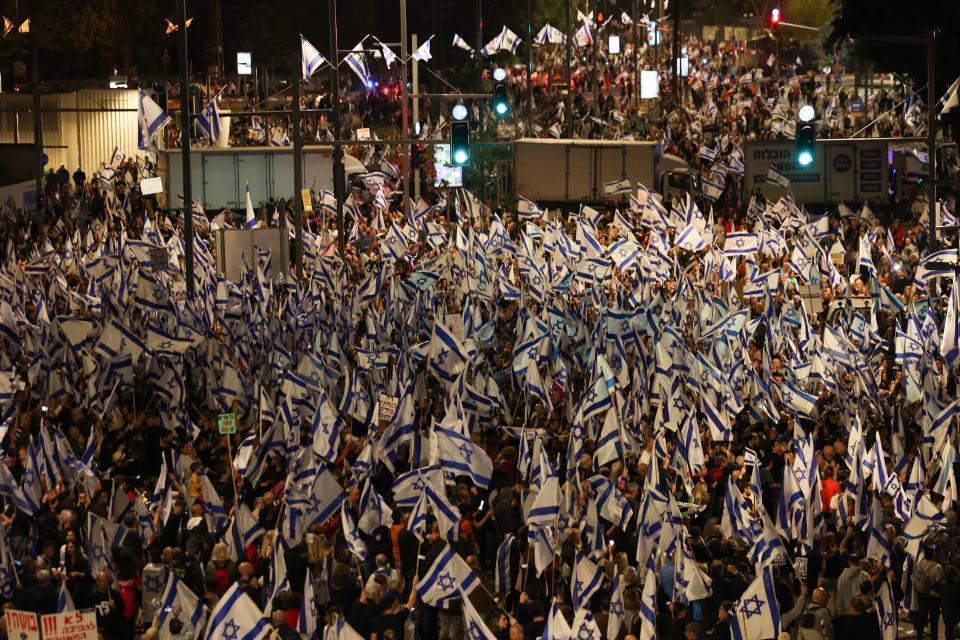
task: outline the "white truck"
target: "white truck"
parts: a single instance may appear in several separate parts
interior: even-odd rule
[[[660,190],[660,177],[669,173],[690,173],[689,165],[680,159],[672,156],[656,157],[656,146],[654,142],[613,140],[521,139],[514,142],[514,182],[516,194],[540,203],[599,202],[604,200],[604,185],[627,177],[634,186],[641,184],[651,190]]]
[[[294,194],[293,147],[258,147],[244,148],[232,147],[223,149],[209,148],[191,150],[192,197],[196,201],[201,201],[207,210],[240,209],[245,206],[245,190],[248,183],[254,206],[271,199],[292,198]],[[324,189],[333,191],[333,170],[332,147],[311,147],[303,150],[303,187],[319,192]],[[158,172],[162,179],[167,203],[177,203],[182,194],[182,155],[179,149],[160,151],[158,157]],[[352,174],[365,173],[366,169],[360,161],[345,154],[344,159],[347,181]]]

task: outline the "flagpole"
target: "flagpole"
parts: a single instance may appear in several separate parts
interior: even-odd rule
[[[178,49],[180,73],[181,131],[181,148],[183,199],[183,218],[185,242],[185,273],[187,298],[193,298],[195,294],[194,261],[194,235],[192,213],[192,192],[190,154],[190,91],[188,69],[188,49],[186,19],[186,0],[177,0],[178,42]]]

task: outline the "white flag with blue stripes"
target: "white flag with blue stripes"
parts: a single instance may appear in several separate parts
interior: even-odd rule
[[[138,105],[138,148],[143,150],[156,148],[155,137],[171,119],[144,91],[140,90]]]
[[[301,57],[302,75],[304,80],[309,78],[327,61],[312,44],[301,34]]]
[[[602,585],[604,575],[597,565],[586,556],[578,553],[573,576],[571,582],[571,590],[572,602],[575,608],[581,608],[587,606],[591,597],[599,590]]]
[[[249,183],[247,183],[245,187],[245,228],[252,229],[256,227],[258,223],[253,205]]]
[[[706,247],[706,243],[702,236],[693,224],[689,224],[686,228],[677,235],[674,241],[674,246],[693,252],[700,251]]]
[[[633,187],[629,178],[621,178],[623,179],[607,182],[604,186],[604,196],[609,197],[625,194],[629,194],[632,190]]]
[[[475,51],[462,37],[455,33],[453,40],[453,46],[473,54]]]
[[[771,164],[768,169],[766,180],[767,184],[774,184],[784,188],[789,188],[791,184],[789,178],[780,172]]]
[[[165,587],[160,598],[160,607],[157,613],[158,628],[162,637],[170,637],[169,627],[172,620],[176,618],[182,625],[182,633],[189,637],[196,637],[203,625],[204,617],[207,611],[207,606],[180,579],[175,573],[171,572],[168,576]],[[150,606],[149,602],[144,606]]]
[[[211,143],[215,143],[221,133],[220,111],[217,104],[219,93],[209,101],[205,107],[197,117],[196,123],[204,135]]]
[[[437,440],[437,452],[438,460],[444,470],[456,476],[464,475],[469,477],[477,486],[485,488],[489,486],[493,471],[493,463],[487,453],[478,445],[460,433],[434,424],[434,436]]]
[[[816,408],[817,398],[814,396],[799,389],[787,379],[783,379],[782,388],[780,391],[782,403],[803,417],[811,417]]]
[[[479,577],[451,547],[447,547],[436,559],[417,586],[417,592],[426,604],[441,608],[448,608],[450,601],[472,593],[479,584]]]
[[[734,640],[750,640],[764,638],[776,638],[780,630],[779,611],[775,595],[772,575],[769,568],[764,568],[736,603],[735,608],[735,614],[731,621],[731,635]]]
[[[272,631],[272,627],[256,604],[245,592],[239,582],[235,582],[224,594],[211,612],[210,621],[204,636],[205,640],[220,640],[227,638],[241,640],[259,640],[268,638]]]
[[[358,76],[368,89],[373,85],[370,79],[370,73],[363,50],[364,48],[362,40],[353,49],[353,51],[345,56],[344,60],[349,68]]]

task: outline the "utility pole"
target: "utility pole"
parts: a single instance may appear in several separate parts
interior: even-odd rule
[[[291,207],[294,216],[295,232],[294,254],[297,279],[303,278],[303,219],[304,211],[301,195],[303,187],[302,157],[303,151],[303,144],[300,105],[302,53],[299,49],[294,59],[293,100],[292,108],[294,192]],[[278,224],[282,232],[286,230],[285,212],[280,212]],[[283,241],[286,242],[286,234],[283,233]]]
[[[407,26],[407,0],[400,0],[401,57],[403,61],[401,77],[401,135],[404,140],[409,139],[409,101],[408,78],[408,56],[409,52]],[[410,145],[401,145],[402,153],[402,168],[403,186],[402,211],[406,214],[411,197],[410,184]]]
[[[337,31],[336,0],[328,0],[332,75],[332,99],[334,135],[333,158],[333,169],[334,191],[336,203],[336,216],[338,248],[342,260],[346,265],[343,209],[345,194],[345,169],[343,159],[343,150],[340,143],[341,129],[338,35]]]

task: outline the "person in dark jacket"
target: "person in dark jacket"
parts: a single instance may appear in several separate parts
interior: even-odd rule
[[[944,579],[940,584],[941,610],[945,628],[944,633],[945,640],[952,640],[958,637],[956,628],[960,620],[960,572],[954,565],[947,565],[944,569]]]

